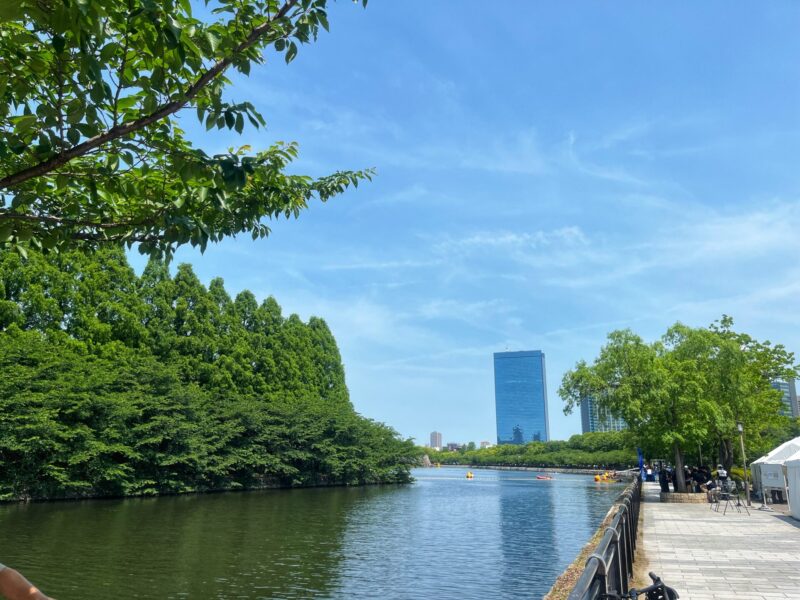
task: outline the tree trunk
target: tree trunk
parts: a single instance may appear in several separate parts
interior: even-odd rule
[[[734,461],[733,452],[733,446],[731,440],[725,439],[720,441],[719,454],[719,464],[722,464],[727,471],[730,471]]]
[[[686,484],[684,474],[684,464],[682,452],[677,442],[674,442],[673,445],[675,462],[674,479],[676,492],[686,492]]]

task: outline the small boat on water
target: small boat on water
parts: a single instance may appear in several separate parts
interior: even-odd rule
[[[553,478],[552,476],[546,475],[537,475],[536,478],[538,480],[552,480]]]

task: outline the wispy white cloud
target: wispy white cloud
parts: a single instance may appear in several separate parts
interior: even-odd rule
[[[474,301],[463,299],[449,299],[436,298],[424,302],[416,311],[420,317],[429,321],[435,321],[454,320],[466,323],[477,329],[496,329],[495,323],[498,316],[512,312],[513,308],[505,300],[498,298]]]
[[[591,239],[579,226],[570,225],[549,230],[523,231],[504,230],[490,231],[479,231],[458,237],[448,236],[434,243],[432,250],[443,259],[452,271],[462,268],[462,274],[468,278],[488,277],[492,279],[523,282],[531,278],[535,272],[536,281],[544,283],[549,275],[565,273],[564,269],[585,268],[609,260],[606,250]],[[498,270],[495,265],[499,260],[506,268]]]
[[[704,323],[720,317],[722,313],[744,317],[751,322],[756,321],[778,323],[783,331],[780,339],[788,343],[800,343],[800,339],[784,339],[788,328],[800,325],[800,312],[795,308],[800,300],[800,270],[794,269],[786,272],[783,278],[767,284],[750,285],[746,284],[737,292],[677,302],[664,308],[664,313],[674,315],[676,319],[687,319],[694,322]]]
[[[641,187],[646,187],[650,185],[649,181],[631,173],[625,166],[591,162],[580,155],[575,132],[570,132],[563,146],[562,156],[562,166],[579,174],[616,183]]]
[[[441,260],[388,260],[386,261],[362,261],[334,264],[325,264],[321,268],[326,271],[354,271],[358,270],[371,271],[386,271],[402,269],[408,269],[429,268],[441,264]]]
[[[350,150],[357,155],[368,155],[379,168],[423,169],[429,171],[465,170],[499,174],[516,174],[534,176],[542,176],[548,172],[550,163],[533,130],[522,130],[509,135],[476,131],[447,140],[432,137],[413,140],[405,139],[389,143],[378,135],[368,139],[352,138],[348,135],[337,139],[338,147]]]
[[[645,137],[652,132],[656,124],[653,120],[640,118],[633,120],[607,132],[601,134],[598,139],[589,143],[586,147],[591,151],[602,150],[606,150],[617,147],[621,145],[627,145],[631,142],[641,139]]]
[[[284,290],[279,299],[285,314],[297,313],[303,320],[313,316],[320,316],[324,318],[343,348],[352,356],[358,356],[360,360],[368,360],[369,354],[377,348],[391,347],[400,352],[407,352],[414,348],[427,345],[434,347],[439,347],[439,338],[435,332],[409,318],[407,313],[381,299],[372,299],[360,294],[339,295],[335,297],[315,295],[306,291],[299,290],[292,292]],[[265,291],[257,291],[256,295],[260,298],[270,294]]]
[[[708,270],[712,273],[720,268],[750,265],[770,256],[770,262],[761,268],[779,270],[793,264],[800,251],[800,202],[776,201],[748,211],[698,209],[684,214],[681,219],[673,218],[668,223],[655,225],[646,232],[631,232],[627,239],[613,243],[604,243],[602,249],[593,253],[592,270],[585,269],[578,273],[555,273],[547,279],[548,284],[576,288],[600,288],[618,283],[651,271],[667,272]]]
[[[749,211],[726,211],[704,221],[686,224],[682,235],[670,245],[683,247],[690,251],[692,260],[759,258],[765,254],[777,251],[788,253],[800,249],[800,201],[789,202],[775,201]]]
[[[458,166],[462,168],[504,173],[514,173],[532,175],[544,175],[548,170],[548,162],[539,144],[535,130],[529,129],[519,131],[508,138],[498,136],[475,143],[468,143],[458,148],[453,148],[449,153],[455,160]]]
[[[446,255],[489,251],[493,250],[505,252],[513,251],[544,250],[567,247],[571,248],[587,246],[590,242],[579,226],[567,226],[551,230],[521,231],[504,230],[494,231],[480,231],[459,237],[446,236],[434,245],[435,250]]]

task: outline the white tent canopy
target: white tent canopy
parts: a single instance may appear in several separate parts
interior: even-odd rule
[[[790,512],[793,518],[800,520],[800,450],[796,453],[785,460],[786,475],[786,479],[788,483],[788,491]]]
[[[756,460],[751,463],[751,474],[755,489],[769,488],[780,489],[785,489],[784,473],[783,466],[788,458],[800,453],[800,436],[782,444],[764,456]]]

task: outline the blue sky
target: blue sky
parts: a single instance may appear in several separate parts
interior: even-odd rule
[[[246,236],[210,247],[204,254],[180,250],[176,262],[191,262],[203,282],[222,275],[231,294],[249,288],[261,299],[273,294],[288,314],[323,316],[339,341],[353,403],[362,414],[386,422],[422,444],[433,429],[444,432],[444,441],[495,440],[492,352],[540,348],[546,353],[551,437],[560,440],[580,431],[580,415],[564,416],[556,393],[562,374],[581,358],[593,359],[611,329],[628,327],[653,340],[675,321],[704,326],[724,313],[732,315],[740,329],[800,351],[800,3],[629,3],[444,0],[372,0],[367,10],[347,1],[330,6],[331,33],[303,50],[289,67],[276,59],[235,80],[229,98],[254,101],[269,123],[266,130],[247,130],[240,136],[185,124],[198,145],[211,152],[245,144],[263,148],[276,140],[296,140],[302,148],[296,171],[320,175],[342,168],[376,167],[375,181],[326,204],[316,203],[297,220],[274,222],[272,236],[256,243]]]

